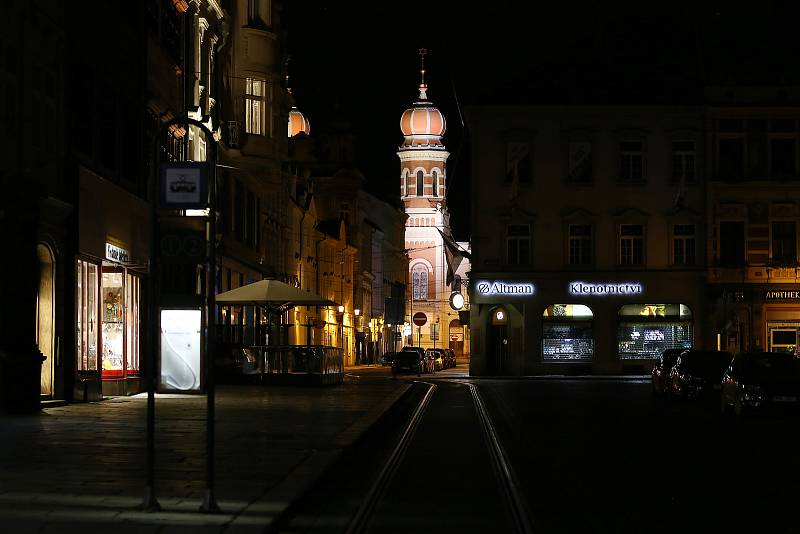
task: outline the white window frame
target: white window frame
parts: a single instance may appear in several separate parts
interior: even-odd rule
[[[245,133],[253,135],[267,136],[266,121],[266,105],[265,101],[266,85],[266,81],[261,79],[251,77],[247,77],[245,83],[244,99],[245,115]]]
[[[671,263],[675,266],[696,266],[697,254],[696,248],[697,244],[697,225],[693,223],[677,223],[671,225]],[[692,227],[692,233],[677,235],[675,229],[680,226],[683,227]],[[688,261],[689,255],[689,251],[691,251],[691,261]],[[682,256],[681,261],[679,261],[679,251]]]
[[[694,140],[688,139],[676,139],[671,141],[672,153],[672,182],[692,182],[696,181],[697,173],[697,144]],[[676,143],[692,143],[692,149],[676,149]]]
[[[529,224],[508,224],[506,228],[506,263],[509,265],[530,265],[532,253],[531,234],[531,229]],[[527,261],[522,261],[521,254],[521,246],[522,242],[527,242]],[[526,228],[526,234],[511,235],[511,227]],[[513,244],[516,256],[516,260],[512,262],[512,246]]]
[[[623,183],[640,183],[644,181],[645,177],[645,144],[643,140],[639,139],[625,139],[620,142],[620,159],[619,180]],[[634,167],[633,162],[638,158],[640,175],[636,177],[633,176]],[[633,150],[622,147],[629,143],[639,143],[639,150]]]
[[[568,224],[568,265],[591,265],[593,262],[593,229],[591,224]],[[572,227],[589,227],[589,235],[572,235]],[[582,242],[589,242],[589,249],[588,258],[582,258]],[[575,248],[576,254],[573,256],[573,243],[575,243]],[[573,261],[575,260],[586,260],[584,261]]]
[[[620,266],[642,266],[646,264],[645,243],[646,228],[645,224],[628,223],[619,225],[618,234],[619,232],[619,245],[618,262]],[[641,235],[624,235],[622,229],[626,227],[637,227],[641,228]],[[641,251],[641,262],[636,262],[636,252],[637,242]],[[630,253],[630,261],[626,261],[625,249],[629,247]]]

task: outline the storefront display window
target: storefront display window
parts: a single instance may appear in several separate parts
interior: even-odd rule
[[[140,336],[140,312],[139,308],[140,298],[140,280],[138,276],[126,274],[126,309],[125,313],[126,321],[126,370],[128,374],[137,374],[139,370]]]
[[[681,304],[633,304],[622,306],[619,311],[618,340],[618,351],[620,359],[657,359],[666,348],[683,348],[690,349],[692,345],[692,315],[688,306]]]
[[[139,277],[127,271],[124,267],[107,264],[102,266],[79,258],[77,265],[76,303],[77,367],[79,371],[102,371],[102,378],[122,378],[139,372],[140,334],[140,284]]]
[[[105,267],[102,274],[102,290],[103,294],[102,309],[102,368],[104,377],[117,376],[122,376],[124,371],[124,310],[123,273],[119,270]]]
[[[76,306],[77,310],[76,325],[77,349],[78,371],[96,371],[98,367],[97,355],[98,337],[98,266],[82,260],[77,260],[77,287]]]
[[[592,360],[594,343],[592,325],[593,313],[588,306],[577,304],[553,304],[545,309],[543,316],[542,352],[544,361],[569,360],[576,361]]]

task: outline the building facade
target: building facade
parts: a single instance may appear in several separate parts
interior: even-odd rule
[[[470,373],[476,375],[645,372],[664,348],[700,345],[705,335],[703,318],[708,311],[704,297],[705,234],[703,173],[706,160],[703,107],[635,106],[475,106],[466,113],[473,141],[472,261],[470,278],[472,351]]]
[[[799,94],[794,90],[774,87],[713,87],[708,90],[708,137],[713,156],[707,190],[706,212],[709,246],[707,251],[709,299],[712,303],[711,326],[715,337],[708,342],[729,351],[764,350],[798,354],[800,330],[800,272],[797,253],[798,245],[797,227],[800,220],[800,169],[798,165],[798,143],[800,110],[797,106]]]

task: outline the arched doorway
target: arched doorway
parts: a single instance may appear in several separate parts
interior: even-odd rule
[[[55,260],[52,250],[48,245],[41,243],[36,246],[39,263],[40,275],[37,297],[36,335],[38,349],[46,358],[41,367],[41,394],[49,396],[54,394],[55,329],[55,320],[54,316],[55,306],[55,271]]]
[[[457,359],[460,359],[464,358],[464,328],[458,319],[452,319],[449,324],[449,348],[453,350]]]
[[[506,310],[502,307],[497,307],[491,311],[488,330],[487,341],[487,370],[489,375],[502,375],[508,373],[508,334],[507,330],[508,314]]]

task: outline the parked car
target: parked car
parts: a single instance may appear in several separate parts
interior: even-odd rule
[[[797,407],[800,396],[800,360],[791,353],[765,352],[748,352],[737,354],[723,376],[721,402],[721,412],[726,413],[732,408],[734,413],[739,416],[754,409],[785,407]]]
[[[733,355],[727,351],[707,350],[686,350],[679,355],[675,364],[671,369],[669,384],[671,393],[678,398],[692,399],[716,397],[721,389],[723,375],[733,359]]]
[[[439,371],[445,369],[445,357],[443,349],[437,348],[435,349],[426,349],[426,357],[430,358],[433,362],[434,367],[435,371]]]
[[[455,367],[457,366],[456,355],[453,349],[449,348],[446,348],[442,350],[444,350],[446,355],[447,355],[447,360],[449,363],[449,367]]]
[[[659,358],[656,362],[651,372],[652,384],[652,392],[657,395],[662,395],[668,392],[669,379],[670,371],[675,364],[679,355],[687,349],[681,348],[670,348],[664,350]]]
[[[391,366],[398,353],[398,352],[394,351],[390,351],[383,354],[379,359],[379,363],[383,366]]]
[[[405,347],[402,351],[398,352],[392,363],[392,372],[394,375],[406,373],[415,373],[419,375],[426,372],[429,366],[428,360],[426,360],[424,350],[418,347]]]

